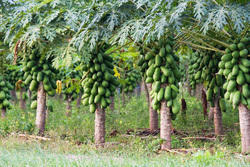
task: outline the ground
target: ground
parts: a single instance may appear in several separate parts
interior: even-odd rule
[[[240,137],[238,119],[238,112],[233,109],[228,103],[227,107],[228,111],[223,114],[223,123],[225,134],[219,138],[215,138],[213,132],[213,123],[203,118],[202,108],[200,102],[194,97],[184,94],[187,104],[186,117],[181,114],[179,114],[173,124],[172,146],[173,150],[169,152],[159,150],[160,141],[158,131],[152,134],[148,134],[148,112],[146,99],[144,95],[130,98],[125,107],[121,104],[116,96],[115,111],[107,110],[106,129],[107,143],[104,148],[96,148],[93,143],[94,129],[94,114],[88,112],[88,108],[84,107],[77,108],[75,102],[73,104],[73,109],[71,117],[65,116],[65,104],[57,98],[50,98],[48,102],[53,104],[54,111],[49,113],[46,129],[46,133],[44,138],[40,138],[36,137],[34,127],[35,111],[30,110],[22,111],[16,106],[9,112],[6,119],[0,121],[0,166],[214,166],[250,166],[249,156],[240,154]]]

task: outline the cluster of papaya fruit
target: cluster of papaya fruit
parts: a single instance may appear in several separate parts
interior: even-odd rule
[[[189,84],[193,90],[194,88],[195,90],[196,85],[201,82],[200,80],[201,72],[197,73],[200,69],[202,69],[202,67],[200,67],[200,65],[202,62],[202,57],[200,57],[198,52],[193,52],[189,61],[188,70],[188,78]]]
[[[5,81],[6,76],[4,75],[0,75],[0,109],[10,109],[11,105],[12,104],[8,101],[11,99],[10,92],[10,90],[14,89],[13,88],[13,87],[6,79]]]
[[[224,90],[222,87],[225,80],[225,79],[222,74],[218,74],[219,69],[218,65],[220,60],[220,55],[215,54],[214,52],[208,51],[204,51],[200,53],[196,52],[192,54],[191,60],[189,66],[189,75],[190,85],[192,85],[192,88],[195,88],[196,84],[200,83],[203,84],[207,91],[206,93],[207,95],[207,100],[210,102],[211,106],[214,106],[215,98],[218,97],[219,99],[219,103],[221,111],[225,112],[226,110],[226,106],[224,96]]]
[[[122,88],[125,93],[132,92],[136,87],[141,80],[141,76],[140,71],[136,70],[138,69],[134,69],[126,73],[124,84],[123,83]]]
[[[146,83],[152,83],[152,90],[150,94],[152,98],[152,106],[154,110],[160,110],[160,102],[165,99],[168,107],[170,107],[173,114],[177,114],[179,111],[178,107],[179,107],[178,103],[176,99],[178,92],[178,82],[180,79],[181,75],[178,69],[179,58],[173,53],[173,44],[174,46],[173,38],[169,37],[166,39],[161,39],[158,43],[154,42],[153,49],[149,50],[148,48],[145,53],[145,58],[143,57],[139,60],[138,65],[142,67],[142,71],[145,71],[146,77]]]
[[[228,100],[232,103],[234,107],[236,107],[241,103],[245,105],[250,109],[250,85],[249,87],[250,81],[250,62],[249,51],[250,47],[249,46],[250,38],[245,37],[245,38],[240,39],[238,40],[234,40],[234,44],[233,42],[229,47],[225,49],[225,53],[221,58],[221,62],[220,60],[219,67],[220,69],[218,73],[225,76],[226,80],[226,81],[223,86],[223,87],[226,91],[224,96],[226,100]]]
[[[105,53],[105,48],[106,50],[108,46],[104,46],[95,51],[94,52],[89,63],[84,65],[83,68],[84,74],[83,72],[84,79],[82,82],[82,86],[84,90],[84,93],[82,97],[83,101],[83,105],[88,106],[86,105],[90,105],[90,112],[95,112],[97,105],[101,105],[99,106],[104,109],[111,103],[110,97],[114,95],[116,88],[119,84],[117,80],[114,75],[113,66],[113,59]]]
[[[11,84],[12,85],[17,89],[15,90],[20,90],[22,88],[26,88],[26,86],[23,81],[24,79],[24,73],[22,69],[21,63],[19,63],[16,65],[9,66],[8,71],[7,69],[6,73],[8,76],[8,80]],[[22,99],[26,100],[28,99],[28,95],[26,91],[22,93]]]
[[[52,67],[52,60],[50,59],[46,59],[45,55],[40,54],[38,49],[34,49],[28,54],[30,55],[25,56],[24,61],[23,67],[24,75],[24,81],[25,85],[29,86],[30,91],[37,91],[39,83],[43,82],[44,89],[50,97],[55,95],[56,83],[55,79],[58,72],[55,68]]]
[[[21,68],[21,67],[20,63],[19,65],[16,65],[10,66],[6,72],[7,75],[8,73],[8,81],[13,85],[15,85],[19,80],[22,81],[24,80],[24,73]],[[22,83],[21,87],[24,87],[25,85],[26,84]]]
[[[82,71],[77,70],[73,70],[68,73],[64,72],[63,73],[61,76],[62,84],[62,89],[63,99],[66,100],[70,98],[72,101],[76,99],[79,95],[79,94],[82,90],[82,88],[80,84],[81,75]]]

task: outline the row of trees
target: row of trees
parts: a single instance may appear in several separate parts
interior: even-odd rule
[[[109,99],[118,85],[117,78],[113,77],[116,73],[112,69],[116,66],[111,55],[117,51],[132,44],[143,57],[134,60],[138,65],[129,68],[140,68],[142,78],[148,84],[149,92],[149,101],[151,130],[158,128],[157,111],[161,114],[161,122],[160,135],[165,141],[162,145],[162,149],[171,149],[171,120],[178,111],[177,103],[175,99],[179,91],[178,86],[182,73],[180,73],[181,65],[179,58],[176,53],[188,51],[187,46],[198,53],[193,57],[189,55],[193,62],[187,77],[194,88],[197,83],[205,84],[207,98],[213,108],[214,113],[215,133],[219,135],[223,134],[221,111],[224,105],[224,99],[230,102],[234,107],[239,109],[240,124],[242,139],[242,152],[249,152],[250,146],[250,115],[249,78],[250,74],[249,67],[249,3],[242,1],[233,2],[221,0],[205,1],[185,0],[181,1],[169,0],[165,1],[159,0],[155,1],[149,0],[142,1],[138,0],[128,0],[118,1],[114,0],[96,1],[43,0],[39,1],[29,0],[24,2],[20,1],[2,1],[1,6],[1,38],[9,47],[13,53],[14,65],[18,57],[23,56],[21,62],[27,79],[31,76],[29,88],[32,91],[37,91],[37,111],[36,124],[39,129],[40,135],[44,133],[46,106],[46,94],[53,96],[56,88],[55,83],[57,70],[61,65],[69,67],[77,56],[82,63],[82,74],[81,78],[83,90],[83,98],[86,105],[90,104],[90,110],[96,112],[95,136],[96,144],[103,144],[105,133],[105,108],[112,103]],[[130,84],[134,79],[125,81]],[[38,71],[43,71],[39,75]]]

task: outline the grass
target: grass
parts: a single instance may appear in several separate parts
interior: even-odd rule
[[[172,135],[172,147],[175,149],[190,149],[194,150],[186,154],[159,152],[159,146],[161,141],[158,136],[150,136],[143,138],[137,135],[133,135],[129,137],[123,135],[129,130],[137,131],[148,127],[148,111],[145,96],[138,97],[131,97],[125,106],[119,106],[118,97],[115,102],[115,111],[107,110],[106,115],[106,142],[108,143],[106,147],[97,149],[93,144],[94,128],[94,114],[88,112],[88,108],[82,106],[78,109],[74,103],[71,117],[65,116],[65,104],[61,101],[55,98],[49,99],[49,103],[53,103],[54,111],[49,114],[48,121],[46,127],[46,137],[53,139],[50,141],[40,141],[18,137],[12,133],[19,133],[36,134],[34,123],[35,117],[35,111],[30,110],[22,111],[17,107],[8,112],[6,120],[0,120],[0,166],[234,166],[249,166],[250,164],[246,157],[240,156],[240,136],[238,122],[238,115],[237,111],[231,110],[231,106],[228,105],[228,112],[223,113],[223,123],[225,131],[225,136],[221,139],[217,139],[213,141],[184,140],[182,135],[176,134]],[[196,98],[185,95],[188,107],[186,117],[186,121],[183,121],[183,117],[179,114],[173,124],[177,131],[182,132],[190,136],[204,136],[213,134],[213,124],[207,120],[203,119],[202,107],[200,103]],[[109,134],[115,130],[119,132],[115,137]]]

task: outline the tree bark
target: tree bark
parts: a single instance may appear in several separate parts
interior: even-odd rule
[[[250,110],[248,110],[246,106],[242,104],[240,104],[238,108],[239,110],[240,129],[241,133],[241,139],[242,149],[242,153],[244,153],[249,154],[250,152]]]
[[[112,95],[110,98],[111,101],[110,108],[111,111],[114,111],[114,97]]]
[[[15,104],[17,104],[17,100],[18,102],[16,92],[15,90],[11,90],[10,93],[13,100]]]
[[[6,110],[7,109],[3,108],[1,110],[1,117],[4,118],[6,117]]]
[[[82,93],[80,91],[79,96],[77,99],[77,108],[80,108],[81,102]]]
[[[138,84],[137,87],[137,97],[140,97],[141,95],[141,84]]]
[[[215,107],[213,109],[214,117],[214,121],[215,135],[217,135],[218,136],[223,134],[222,118],[222,113],[220,109],[219,102],[219,98],[217,97],[215,97]]]
[[[206,93],[204,89],[200,90],[202,91],[201,95],[203,110],[204,119],[205,121],[206,117],[208,117],[207,108],[207,98]]]
[[[66,112],[66,116],[69,116],[67,117],[71,116],[72,107],[71,102],[72,100],[70,96],[69,95],[67,99]]]
[[[39,131],[38,134],[43,136],[44,134],[45,129],[46,113],[46,94],[44,89],[43,84],[41,81],[39,84],[37,95],[37,106],[36,123],[36,127],[37,127]]]
[[[214,117],[214,107],[211,107],[210,105],[210,109],[208,117],[209,120],[212,121]]]
[[[20,91],[20,108],[23,110],[27,109],[26,108],[26,101],[23,97],[23,96],[25,92],[25,88],[21,88]]]
[[[166,106],[166,101],[163,100],[161,103],[161,110],[160,108],[161,115],[160,132],[160,136],[164,141],[161,146],[161,148],[162,150],[167,149],[171,149],[171,117],[170,108]]]
[[[105,110],[101,108],[99,104],[98,103],[97,108],[95,112],[95,144],[98,146],[103,146],[105,142]]]
[[[122,91],[122,103],[124,107],[126,102],[125,96],[125,92],[123,91]]]
[[[149,97],[146,97],[150,100],[148,100],[149,104],[149,123],[150,131],[152,132],[158,130],[159,126],[158,128],[158,115],[157,111],[153,109],[152,104],[152,99],[149,94],[149,93],[147,92],[152,90],[152,84],[147,84],[145,88],[147,96]]]
[[[150,101],[149,88],[146,83],[147,82],[143,81],[144,85],[144,89],[146,96],[146,97],[148,104],[149,109],[150,107]],[[151,85],[151,87],[152,87],[152,86]]]

